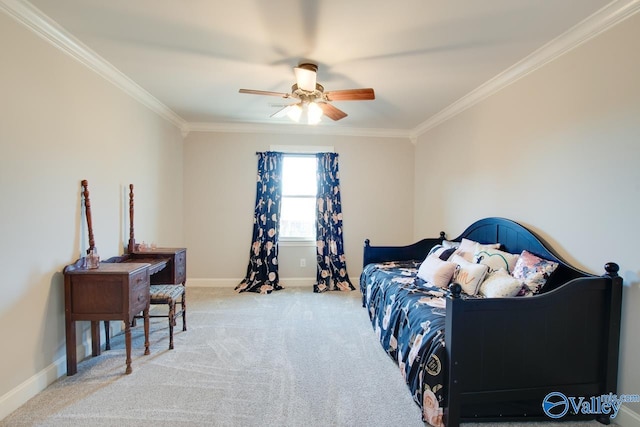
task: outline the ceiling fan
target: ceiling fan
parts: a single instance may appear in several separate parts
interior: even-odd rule
[[[276,118],[287,116],[297,122],[305,112],[309,124],[317,124],[323,114],[336,122],[348,115],[344,112],[329,103],[335,101],[360,100],[371,100],[375,99],[374,89],[370,88],[339,90],[325,92],[324,87],[317,82],[316,78],[318,66],[312,63],[304,62],[294,68],[296,82],[291,89],[291,93],[286,93],[246,89],[239,89],[240,93],[274,96],[297,99],[296,103],[288,105],[270,116]]]

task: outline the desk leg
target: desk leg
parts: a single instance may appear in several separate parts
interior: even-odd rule
[[[184,292],[182,296],[181,306],[182,310],[183,331],[187,331],[186,318],[186,281],[182,283],[182,286],[185,287]]]
[[[75,344],[76,346],[76,333],[75,322],[71,320],[68,312],[67,311],[65,320],[66,332],[66,346],[67,368],[67,375],[70,376],[77,374],[77,358]]]
[[[128,374],[132,373],[131,362],[132,362],[131,357],[131,323],[128,317],[125,320],[125,335],[126,357],[126,369],[125,373]]]
[[[100,341],[100,321],[91,321],[92,348],[92,356],[98,356],[101,354]]]
[[[110,350],[110,321],[106,320],[108,321],[104,321],[105,339],[105,350]]]
[[[143,312],[144,323],[145,345],[145,350],[144,354],[147,355],[151,354],[150,353],[149,345],[150,347],[149,337],[149,308],[146,308]]]

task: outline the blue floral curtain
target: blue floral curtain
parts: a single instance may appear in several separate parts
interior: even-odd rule
[[[284,289],[279,285],[278,264],[278,235],[282,188],[281,182],[282,176],[282,162],[283,154],[278,152],[258,152],[258,163],[256,200],[254,218],[253,236],[246,276],[235,289],[240,292],[270,293],[275,290]]]
[[[348,276],[344,251],[343,240],[342,215],[338,163],[338,153],[318,153],[316,157],[317,161],[317,203],[316,218],[317,250],[317,277],[314,286],[314,292],[323,292],[329,290],[336,290],[347,291],[355,289]]]

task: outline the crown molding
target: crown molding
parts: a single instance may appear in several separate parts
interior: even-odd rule
[[[187,132],[218,132],[241,133],[265,133],[288,134],[323,135],[356,136],[388,138],[395,138],[410,139],[410,135],[408,130],[396,129],[385,129],[367,128],[333,127],[313,126],[293,123],[289,124],[259,124],[231,123],[193,122],[188,124],[187,128]]]
[[[508,86],[523,77],[568,52],[640,11],[640,0],[614,0],[564,33],[442,110],[412,129],[345,128],[295,125],[224,123],[189,123],[68,32],[26,0],[0,0],[0,10],[35,33],[43,39],[89,68],[180,129],[184,138],[192,131],[208,132],[306,134],[401,138],[409,139],[415,145],[419,136]]]
[[[335,135],[398,138],[409,138],[409,130],[354,128],[333,128],[316,126],[259,124],[189,123],[103,58],[26,0],[0,0],[0,9],[43,39],[95,72],[122,90],[130,96],[173,124],[180,129],[183,137],[187,136],[190,131],[214,132],[302,134]]]
[[[640,0],[614,0],[565,32],[504,71],[499,74],[423,122],[409,132],[412,140],[416,141],[417,137],[478,103],[532,72],[538,69],[619,23],[636,13],[640,10]]]
[[[0,9],[18,22],[22,24],[46,41],[78,61],[110,82],[130,96],[180,129],[184,136],[187,125],[186,121],[148,92],[138,85],[119,70],[80,41],[26,0],[0,0]]]

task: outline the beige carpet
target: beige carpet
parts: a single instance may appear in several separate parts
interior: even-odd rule
[[[413,402],[396,366],[379,345],[365,311],[361,308],[359,292],[313,294],[310,288],[289,288],[269,295],[237,294],[231,289],[188,288],[188,332],[182,332],[180,322],[175,331],[175,350],[169,351],[165,319],[152,319],[151,332],[152,354],[144,357],[141,325],[133,329],[133,374],[125,375],[123,335],[112,338],[112,349],[98,357],[82,361],[75,376],[62,378],[0,422],[0,426],[219,426],[384,426],[423,427],[418,406]],[[601,425],[600,423],[508,423],[503,426],[533,425],[572,427]]]

